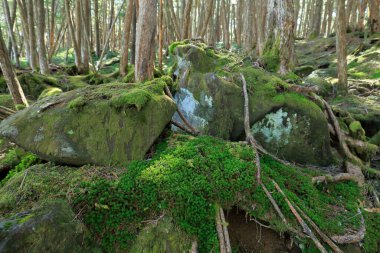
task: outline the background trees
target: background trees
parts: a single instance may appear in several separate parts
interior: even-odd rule
[[[55,54],[67,51],[66,55],[70,54],[72,47],[78,73],[88,73],[91,66],[96,64],[100,56],[100,68],[108,52],[115,51],[121,54],[120,76],[126,76],[128,63],[135,64],[135,55],[139,56],[148,47],[135,42],[142,40],[155,50],[156,54],[152,53],[152,57],[147,58],[150,62],[159,57],[159,66],[162,61],[162,52],[166,52],[169,45],[175,41],[192,38],[201,38],[209,45],[256,55],[262,57],[268,48],[273,49],[273,39],[278,38],[280,43],[276,44],[281,55],[281,67],[278,71],[285,73],[295,65],[293,50],[294,39],[301,38],[325,37],[338,33],[337,27],[339,18],[337,6],[341,4],[345,11],[344,28],[339,34],[352,31],[380,32],[380,0],[341,1],[337,0],[225,0],[163,0],[157,1],[131,0],[66,0],[62,1],[50,0],[2,0],[0,11],[3,15],[0,24],[3,29],[5,42],[12,61],[16,67],[20,66],[19,58],[26,59],[29,66],[33,71],[39,71],[44,74],[49,74],[48,65],[52,63],[52,59]],[[155,22],[152,26],[138,21],[139,14],[144,15],[148,4],[152,5],[144,22]],[[143,29],[143,35],[138,31]],[[143,63],[137,61],[137,66]],[[278,27],[279,22],[284,26]],[[154,36],[147,35],[154,32]]]

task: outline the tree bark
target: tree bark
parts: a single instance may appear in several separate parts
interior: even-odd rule
[[[280,67],[279,72],[282,74],[288,73],[294,67],[295,61],[295,50],[294,46],[295,42],[294,35],[295,24],[294,17],[294,11],[293,0],[280,0],[277,5],[279,9],[277,13],[278,13],[278,25],[280,28]]]
[[[38,59],[36,41],[35,27],[34,16],[34,5],[33,0],[28,0],[27,3],[27,9],[28,15],[27,13],[28,21],[27,26],[29,30],[28,35],[29,33],[29,37],[30,57],[30,65],[33,71],[36,71],[38,68]]]
[[[336,43],[338,63],[338,90],[346,95],[348,91],[347,76],[347,63],[346,40],[346,29],[345,6],[345,0],[337,0],[337,7],[336,28],[337,34],[336,39]]]
[[[139,11],[137,24],[136,41],[136,52],[135,75],[135,82],[142,82],[153,78],[154,67],[155,45],[157,6],[157,0],[140,0],[139,7]]]
[[[183,25],[182,29],[181,38],[182,40],[187,39],[191,37],[190,34],[190,27],[191,19],[190,21],[191,15],[191,13],[193,0],[187,0],[186,3],[184,11]]]
[[[42,0],[36,0],[36,6],[38,18],[37,30],[38,48],[39,59],[40,73],[44,75],[45,75],[49,73],[49,69],[47,61],[46,47],[45,40],[45,14],[44,1]]]
[[[100,31],[99,14],[99,0],[94,0],[94,11],[95,25],[94,29],[95,35],[95,52],[97,56],[100,56],[101,52],[100,53],[101,48],[100,43]]]
[[[371,33],[373,33],[380,32],[380,9],[379,11],[380,0],[370,0],[368,1],[369,7],[369,24]]]
[[[4,12],[6,20],[8,31],[12,45],[12,49],[16,65],[16,67],[20,67],[20,66],[17,43],[13,29],[14,23],[12,20],[9,8],[8,1],[9,0],[3,0],[3,4]],[[14,2],[14,6],[16,3],[17,2]]]
[[[309,37],[312,38],[318,37],[320,34],[321,27],[321,23],[323,4],[323,0],[316,0],[315,5],[315,12],[313,13],[312,24],[312,29],[310,34]]]
[[[130,0],[128,4],[127,11],[125,15],[123,32],[124,34],[122,44],[122,55],[120,61],[120,74],[123,78],[128,72],[128,54],[130,38],[131,31],[131,27],[133,12],[134,4],[134,0]]]
[[[0,27],[0,66],[7,84],[7,86],[11,95],[15,105],[21,105],[28,106],[28,103],[25,97],[24,93],[15,73],[9,57],[3,37],[2,32]]]
[[[358,6],[359,11],[358,28],[359,31],[364,31],[365,27],[364,25],[365,19],[365,15],[367,7],[367,0],[360,0],[359,3],[359,8]]]

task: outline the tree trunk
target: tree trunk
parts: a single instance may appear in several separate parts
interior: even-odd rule
[[[41,74],[45,75],[49,73],[49,69],[47,61],[46,49],[45,40],[45,17],[44,0],[36,0],[36,12],[38,16],[37,20],[38,20],[37,28],[38,48],[40,72]]]
[[[134,3],[135,0],[130,0],[128,4],[128,5],[124,20],[124,25],[123,32],[124,34],[122,44],[122,55],[120,61],[120,74],[123,78],[128,72],[128,54],[130,38],[131,30],[131,26],[133,13]]]
[[[285,74],[289,72],[294,67],[295,61],[295,54],[294,43],[295,45],[294,33],[295,25],[293,0],[280,0],[277,4],[277,8],[279,8],[278,12],[278,23],[277,27],[280,27],[280,67],[279,71],[281,74]]]
[[[28,0],[27,2],[28,22],[27,27],[28,25],[29,33],[29,37],[30,57],[30,65],[33,71],[36,71],[38,68],[38,59],[36,41],[35,27],[34,16],[33,0]]]
[[[358,6],[359,11],[358,28],[359,31],[364,31],[365,27],[364,25],[365,19],[365,15],[367,7],[367,0],[360,0],[359,3],[359,8]]]
[[[132,21],[132,35],[131,52],[131,64],[133,65],[135,64],[136,54],[136,38],[137,18],[138,4],[138,0],[134,0],[133,12]]]
[[[346,41],[346,28],[345,5],[345,0],[338,0],[337,3],[336,32],[337,34],[336,39],[337,39],[336,43],[338,63],[338,90],[345,94],[348,92],[347,83],[347,64]]]
[[[20,84],[13,69],[10,58],[9,57],[3,37],[2,32],[0,27],[0,66],[7,84],[7,86],[9,90],[15,105],[21,105],[28,106],[28,103],[25,97],[24,93]]]
[[[221,0],[221,15],[223,31],[223,39],[225,48],[228,49],[230,48],[229,29],[228,20],[228,13],[227,9],[226,2],[225,0]]]
[[[100,56],[101,52],[100,53],[101,48],[100,43],[100,32],[99,15],[99,5],[98,1],[100,0],[94,0],[94,11],[95,25],[94,29],[95,33],[95,52],[97,56]]]
[[[320,35],[321,23],[322,14],[323,4],[323,0],[316,0],[315,7],[315,12],[313,13],[312,24],[312,29],[310,34],[309,37],[312,38],[318,37]]]
[[[14,23],[12,20],[10,13],[8,2],[8,0],[3,0],[4,13],[5,15],[8,31],[12,45],[12,49],[14,57],[16,63],[16,67],[20,67],[20,66],[17,43],[13,29]],[[16,5],[16,1],[12,4]]]
[[[186,3],[184,11],[183,25],[182,30],[181,38],[182,40],[190,38],[190,29],[189,29],[191,21],[190,19],[191,17],[192,4],[193,0],[187,0]]]
[[[369,5],[369,24],[371,33],[373,33],[380,32],[380,15],[379,11],[380,0],[370,0],[368,1]]]
[[[154,65],[155,45],[157,6],[157,0],[140,0],[139,7],[139,11],[137,24],[136,41],[136,52],[135,75],[135,81],[140,82],[153,79]]]
[[[198,35],[203,38],[206,34],[209,22],[213,15],[214,5],[215,0],[208,0],[208,6],[206,14],[205,22],[201,22],[203,23],[201,33]]]

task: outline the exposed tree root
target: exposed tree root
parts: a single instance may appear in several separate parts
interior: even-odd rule
[[[346,181],[353,181],[357,182],[358,181],[356,177],[355,176],[348,173],[339,173],[341,174],[333,175],[335,176],[329,174],[327,175],[314,177],[312,178],[312,182],[313,184],[326,183],[330,183]]]
[[[177,122],[173,120],[171,120],[171,124],[177,127],[183,131],[191,135],[194,135],[194,133],[186,128],[186,127]]]
[[[322,239],[324,242],[328,244],[335,253],[343,253],[343,252],[328,236],[320,230],[320,228],[313,222],[311,218],[306,215],[295,203],[294,205],[298,211],[306,220],[313,228]]]
[[[339,146],[344,155],[350,160],[358,164],[362,164],[362,162],[359,158],[352,154],[350,150],[349,149],[343,134],[340,128],[339,123],[330,106],[325,100],[322,100],[325,107],[326,111],[329,116],[330,121],[331,121],[335,131],[336,135],[337,138],[339,142]]]
[[[380,208],[365,208],[364,210],[367,212],[372,213],[380,213]]]
[[[354,234],[348,234],[340,236],[332,236],[332,240],[339,244],[352,244],[361,242],[364,238],[366,229],[365,226],[365,221],[360,209],[358,209],[358,213],[361,217],[361,226],[359,230]]]
[[[303,94],[313,93],[317,93],[319,92],[319,88],[318,86],[314,86],[308,87],[297,85],[292,85],[286,89],[289,91],[290,91]]]
[[[299,223],[303,229],[304,233],[306,233],[313,241],[316,247],[323,253],[327,253],[327,251],[320,242],[309,227],[304,221],[297,211],[291,203],[289,199],[287,198],[285,194],[279,186],[273,179],[272,181],[274,185],[278,191],[284,198],[287,204],[291,210],[293,214],[296,218]]]

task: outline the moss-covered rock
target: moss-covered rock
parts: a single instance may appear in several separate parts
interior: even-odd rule
[[[39,209],[28,210],[5,219],[0,220],[0,251],[5,253],[18,252],[95,252],[90,245],[88,233],[85,227],[79,220],[75,219],[75,215],[69,206],[65,201],[53,201],[55,202],[45,203]]]
[[[54,87],[49,87],[43,91],[40,95],[38,99],[40,100],[41,99],[51,96],[57,95],[62,93],[63,92],[60,88]]]
[[[315,69],[315,67],[310,65],[305,65],[303,66],[302,66],[295,68],[294,72],[296,72],[294,73],[301,77],[305,77],[311,74]]]
[[[142,159],[147,151],[163,130],[170,120],[176,108],[173,101],[164,95],[163,89],[166,84],[164,79],[157,79],[143,84],[112,84],[96,86],[91,86],[40,100],[30,107],[2,121],[0,128],[0,133],[21,146],[39,155],[42,159],[74,165],[93,164],[99,164],[106,165],[114,163],[125,163],[132,160]]]
[[[175,99],[181,111],[194,127],[203,133],[231,140],[244,140],[244,119],[242,85],[240,73],[244,75],[249,90],[250,114],[251,125],[261,120],[268,114],[282,108],[287,108],[309,123],[298,126],[299,131],[303,133],[304,142],[292,145],[284,145],[280,142],[276,147],[283,147],[275,152],[287,159],[300,162],[326,165],[333,161],[329,144],[329,137],[326,119],[321,109],[314,103],[301,95],[291,93],[286,91],[289,85],[278,77],[262,70],[252,67],[252,62],[238,60],[238,56],[231,54],[224,54],[206,47],[201,43],[187,41],[176,45],[173,51],[177,60],[174,74],[180,79]],[[290,132],[290,138],[299,139],[299,133]],[[306,154],[301,158],[295,159],[298,153]],[[174,120],[181,121],[176,113]],[[265,141],[260,144],[266,146]]]

